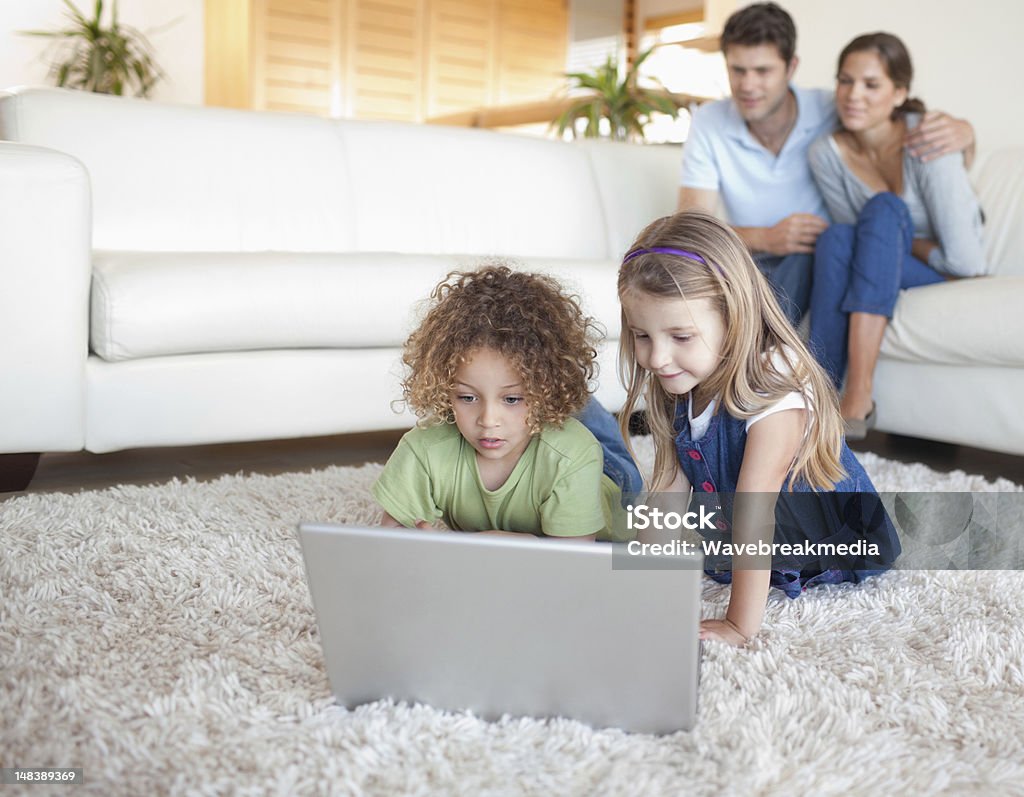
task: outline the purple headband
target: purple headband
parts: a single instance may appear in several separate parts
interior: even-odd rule
[[[627,254],[622,261],[624,265],[633,259],[641,255],[656,253],[663,254],[670,254],[678,256],[706,265],[712,265],[724,278],[725,274],[721,267],[716,264],[710,264],[701,256],[695,253],[685,250],[669,247],[652,247],[648,248],[641,248]]]

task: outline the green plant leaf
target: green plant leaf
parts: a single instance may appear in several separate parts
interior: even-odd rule
[[[72,19],[78,23],[80,27],[88,27],[89,21],[70,0],[64,0],[64,4],[68,7],[69,11],[68,12]]]
[[[609,136],[614,140],[644,139],[644,128],[654,112],[677,116],[680,105],[662,86],[659,81],[654,81],[657,89],[637,86],[639,68],[653,52],[653,47],[639,54],[621,79],[616,59],[611,55],[591,72],[578,72],[566,73],[569,91],[589,91],[551,122],[561,136],[570,129],[574,138],[577,134],[576,122],[586,119],[583,131],[584,137],[600,137],[601,120],[607,120],[610,128]]]
[[[58,58],[51,64],[50,73],[56,85],[103,93],[123,94],[133,90],[137,96],[147,96],[164,74],[151,55],[151,47],[143,34],[131,27],[119,25],[117,0],[111,2],[111,24],[105,27],[102,20],[104,0],[96,0],[93,8],[94,17],[89,19],[69,0],[63,0],[71,24],[69,28],[52,31],[25,31],[24,35],[43,37],[66,42]]]

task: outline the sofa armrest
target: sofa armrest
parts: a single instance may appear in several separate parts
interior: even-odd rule
[[[85,366],[88,355],[88,315],[91,268],[91,209],[89,179],[83,164],[71,157],[48,149],[0,141],[0,454],[7,453],[81,450],[84,445]]]

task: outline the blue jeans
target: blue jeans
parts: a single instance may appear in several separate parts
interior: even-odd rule
[[[829,374],[837,388],[841,387],[847,366],[849,316],[850,312],[863,312],[891,318],[900,290],[944,281],[941,274],[911,255],[914,230],[908,209],[900,198],[888,191],[875,195],[865,204],[855,225],[834,224],[818,237],[815,251],[810,326],[810,347]]]
[[[616,419],[597,399],[591,396],[586,406],[575,417],[588,428],[601,444],[604,456],[604,471],[622,490],[624,496],[633,493],[640,493],[643,489],[643,483],[638,468],[627,450]]]
[[[813,268],[813,256],[809,254],[793,254],[782,256],[763,253],[754,255],[754,260],[759,269],[768,280],[774,291],[782,309],[794,326],[798,325],[802,316],[808,309],[811,299]]]

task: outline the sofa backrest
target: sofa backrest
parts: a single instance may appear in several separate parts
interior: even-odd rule
[[[353,248],[355,237],[351,222],[354,201],[346,161],[331,122],[313,117],[281,114],[261,114],[213,108],[177,106],[66,90],[26,89],[0,97],[0,137],[59,150],[81,160],[90,175],[93,204],[93,245],[95,249],[157,251],[344,251]]]
[[[454,253],[569,258],[599,258],[608,256],[604,209],[587,153],[568,144],[490,131],[398,123],[337,121],[337,129],[347,155],[356,197],[356,238],[358,250],[434,254]]]
[[[1024,275],[1024,147],[1003,149],[980,154],[972,168],[971,176],[985,215],[984,233],[987,257],[993,273],[1004,275]]]
[[[116,251],[271,251],[326,252],[364,251],[567,258],[619,258],[644,224],[675,209],[680,157],[679,148],[586,142],[576,145],[485,131],[409,124],[323,119],[311,116],[170,105],[59,89],[21,89],[0,94],[0,138],[64,151],[82,162],[90,176],[93,207],[93,248]],[[979,154],[970,174],[986,214],[986,248],[994,273],[1024,275],[1024,147]]]
[[[324,119],[309,116],[169,105],[58,89],[19,89],[0,96],[0,137],[59,150],[81,160],[90,176],[93,203],[93,248],[112,251],[208,251],[387,252],[565,258],[618,258],[645,223],[674,209],[678,149],[605,144],[581,146],[511,134],[428,125]]]
[[[584,138],[577,145],[589,153],[605,215],[605,226],[610,256],[617,259],[624,255],[640,231],[652,221],[675,211],[678,202],[679,184],[683,148],[678,145],[653,145],[643,146]]]

